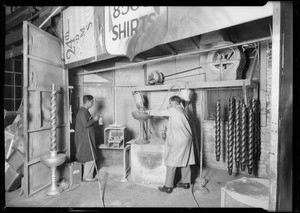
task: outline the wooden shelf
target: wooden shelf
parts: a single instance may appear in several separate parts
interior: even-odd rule
[[[251,81],[248,79],[244,79],[242,80],[237,80],[223,81],[203,82],[194,82],[188,83],[187,87],[190,89],[206,89],[225,88],[241,87],[246,86],[251,86]],[[137,91],[160,91],[169,90],[174,84],[170,84],[168,85],[161,85],[145,86],[135,87],[134,90]],[[182,82],[176,84],[177,85],[173,87],[172,90],[178,90],[180,86],[180,89],[184,89],[186,83]]]
[[[108,147],[104,144],[101,144],[97,147],[100,149],[115,150],[123,150],[124,148],[124,146],[123,143],[121,147]]]

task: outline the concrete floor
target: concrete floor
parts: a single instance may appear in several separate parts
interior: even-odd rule
[[[100,169],[100,174],[102,186],[102,190],[104,190],[104,199],[105,207],[183,207],[196,208],[198,207],[193,197],[191,189],[187,190],[183,189],[174,189],[171,194],[163,193],[157,189],[158,185],[137,183],[130,182],[130,176],[128,177],[129,181],[127,182],[121,182],[122,176],[122,167],[104,167]],[[55,196],[46,196],[43,190],[27,199],[25,199],[24,195],[20,196],[21,189],[11,192],[6,192],[6,206],[9,207],[102,207],[102,204],[100,200],[98,182],[83,182],[76,188],[69,191],[64,191],[61,195]],[[220,207],[221,201],[221,189],[228,181],[239,178],[246,177],[251,177],[242,174],[234,175],[236,174],[228,175],[227,171],[210,169],[204,169],[203,174],[209,182],[208,181],[207,188],[211,191],[207,194],[205,190],[195,190],[194,195],[200,207]]]

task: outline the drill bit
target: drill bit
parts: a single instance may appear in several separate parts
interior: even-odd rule
[[[215,144],[215,148],[216,160],[219,161],[220,159],[220,100],[217,101],[216,110],[216,118],[215,122],[216,120],[215,136],[216,137]]]
[[[254,123],[253,121],[254,115],[252,106],[253,100],[252,101],[248,101],[250,102],[248,106],[249,106],[249,113],[248,126],[249,124],[248,132],[249,130],[248,139],[248,173],[251,174],[252,174],[253,167],[253,163],[254,157],[253,158],[254,148]]]
[[[241,103],[242,107],[242,117],[241,134],[242,132],[241,138],[242,142],[241,153],[241,170],[243,171],[245,170],[246,160],[247,138],[246,139],[247,133],[247,114],[246,107],[245,103]]]
[[[227,160],[228,166],[228,172],[230,176],[232,174],[233,162],[233,127],[234,129],[233,120],[233,98],[229,99],[229,111],[228,128],[228,139],[227,148],[227,152],[228,162]]]
[[[240,101],[238,101],[235,106],[235,157],[236,167],[239,168],[240,154]]]

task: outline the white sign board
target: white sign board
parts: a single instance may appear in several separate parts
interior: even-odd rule
[[[160,19],[166,23],[166,15],[167,7],[155,7],[147,6],[149,7],[137,6],[113,6],[109,7],[105,7],[105,43],[107,52],[112,55],[126,55],[130,58],[139,52],[143,51],[148,46],[144,39],[149,33],[153,29],[158,26],[156,22]],[[161,37],[154,39],[160,42]]]
[[[70,63],[79,61],[93,57],[96,55],[95,38],[94,34],[95,30],[94,21],[94,7],[79,7],[70,7],[63,11],[63,20],[64,42],[64,47],[65,65]]]

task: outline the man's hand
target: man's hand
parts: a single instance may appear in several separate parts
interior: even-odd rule
[[[91,118],[96,122],[97,120],[98,122],[99,116],[99,115],[96,115]]]

